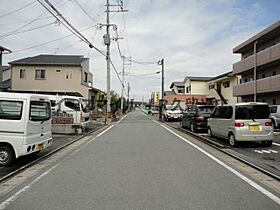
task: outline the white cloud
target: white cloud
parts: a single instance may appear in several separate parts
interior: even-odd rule
[[[243,6],[244,2],[240,1],[215,0],[215,1],[199,0],[123,0],[130,12],[126,14],[118,14],[112,17],[112,23],[117,23],[120,36],[124,36],[125,40],[120,40],[122,52],[136,60],[145,61],[156,61],[165,57],[166,79],[166,90],[173,80],[183,80],[185,76],[214,76],[231,70],[232,64],[238,60],[240,56],[232,54],[232,48],[259,31],[262,27],[257,23],[259,19],[265,18],[266,12],[258,2],[252,4],[249,9]],[[91,58],[90,68],[94,74],[94,84],[99,88],[106,90],[106,67],[105,58],[93,50],[89,50],[88,46],[84,43],[78,43],[77,37],[70,37],[54,43],[3,57],[6,63],[13,60],[42,53],[73,54],[81,54]],[[78,0],[83,7],[97,22],[91,21],[72,0],[53,0],[52,3],[60,2],[57,6],[61,12],[76,28],[81,29],[97,23],[105,23],[104,7],[105,1]],[[0,41],[1,45],[16,50],[28,47],[70,34],[62,25],[52,26],[20,35],[8,37]],[[4,25],[2,24],[31,20],[45,12],[44,17],[50,15],[37,3],[17,13],[0,19],[0,35],[19,27],[26,23]],[[129,76],[132,94],[141,99],[143,94],[147,100],[151,92],[160,89],[160,75],[137,77]],[[83,32],[100,49],[105,50],[102,37],[105,32],[105,28],[101,30],[93,29]],[[157,65],[140,65],[134,64],[130,67],[125,68],[132,74],[144,74],[158,71],[161,67]],[[25,0],[0,0],[0,15],[26,4]],[[113,42],[111,48],[112,59],[120,72],[122,65],[115,42]],[[120,84],[112,68],[112,87],[120,94]],[[29,28],[52,22],[54,18],[37,21],[28,27]]]

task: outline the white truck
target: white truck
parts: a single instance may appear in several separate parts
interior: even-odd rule
[[[46,95],[50,100],[51,101],[52,111],[55,112],[60,112],[70,114],[72,115],[74,120],[74,124],[79,124],[83,126],[85,126],[88,122],[89,124],[90,107],[86,104],[83,101],[81,97],[72,96],[64,95]]]
[[[53,142],[51,128],[51,107],[49,98],[43,95],[31,94],[9,93],[0,92],[0,166],[10,166],[16,158],[33,153],[38,152],[50,146]]]

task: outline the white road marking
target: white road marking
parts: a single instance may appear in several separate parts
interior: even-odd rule
[[[280,205],[280,198],[275,195],[264,188],[250,179],[243,175],[239,172],[229,166],[212,155],[196,145],[191,142],[163,125],[154,120],[152,121],[154,122],[167,130],[190,145],[192,146],[207,156],[222,166],[234,174],[247,183],[265,195]]]
[[[22,194],[30,189],[32,185],[39,181],[41,179],[48,174],[55,168],[60,164],[58,164],[54,166],[42,174],[34,180],[29,184],[24,187],[11,196],[0,204],[0,210],[2,210],[9,206],[12,203]]]
[[[263,152],[259,150],[254,150],[254,152],[261,154],[263,154]]]
[[[113,127],[115,126],[113,125],[110,126],[106,129],[97,135],[96,137],[98,137],[102,135]]]
[[[263,153],[265,153],[269,154],[271,152],[268,150],[262,150]]]
[[[273,143],[273,145],[280,146],[280,144],[278,143]]]
[[[42,178],[48,174],[55,168],[60,164],[57,164],[42,174],[34,180],[29,184],[24,187],[11,196],[0,204],[0,210],[2,210],[4,209],[12,203],[22,194],[30,189],[32,185],[39,181]],[[116,125],[122,121],[127,115],[126,115],[122,117],[120,121],[119,121],[114,125],[112,125],[102,132],[97,135],[96,137],[98,137],[102,135]],[[83,147],[80,147],[80,148],[74,151],[71,155],[72,155],[79,151]],[[86,145],[92,141],[96,139],[95,137],[88,142],[87,143]]]
[[[265,154],[276,153],[274,154],[278,153],[278,151],[270,149],[268,150],[255,150],[253,151],[260,154],[267,153]]]

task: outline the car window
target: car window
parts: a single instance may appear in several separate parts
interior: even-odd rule
[[[198,113],[201,114],[205,114],[203,113],[207,114],[211,114],[213,112],[214,106],[201,106],[197,108]]]
[[[30,106],[30,120],[33,121],[45,121],[50,119],[51,117],[51,107],[49,102],[37,101],[31,101]]]
[[[213,113],[213,118],[219,118],[220,114],[219,115],[220,111],[220,108],[222,107],[216,107],[216,108]]]
[[[269,118],[269,114],[270,114],[268,105],[239,105],[241,106],[236,106],[236,114],[235,118],[238,119],[264,119]]]
[[[0,103],[0,119],[16,120],[20,120],[22,116],[23,101],[15,101],[1,100]]]
[[[224,119],[231,119],[232,117],[233,112],[233,108],[230,106],[225,106],[227,107],[223,107],[223,114],[222,115]]]
[[[277,106],[271,106],[270,109],[270,113],[276,113],[277,111]]]

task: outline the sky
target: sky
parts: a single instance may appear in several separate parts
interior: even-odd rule
[[[114,64],[116,71],[111,67],[111,88],[121,95],[121,84],[117,76],[122,71],[123,65],[120,54],[137,62],[129,62],[128,58],[125,63],[125,89],[127,93],[127,82],[131,85],[130,96],[138,101],[148,100],[152,92],[161,90],[161,74],[155,74],[162,69],[156,62],[164,58],[165,76],[165,90],[169,90],[172,81],[183,81],[186,76],[215,76],[232,70],[232,65],[240,59],[240,54],[232,54],[232,49],[249,38],[267,27],[280,20],[280,1],[276,0],[154,0],[123,0],[124,8],[129,12],[115,13],[110,13],[110,23],[118,27],[110,27],[111,38],[119,37],[119,52],[117,42],[112,39],[111,46],[111,59]],[[0,0],[0,45],[10,49],[14,52],[3,56],[3,65],[15,60],[42,54],[73,55],[82,55],[90,59],[90,70],[93,74],[93,86],[106,91],[106,62],[105,57],[95,50],[89,48],[87,44],[81,41],[74,35],[62,39],[58,39],[71,34],[61,23],[57,22],[53,16],[36,0]],[[49,0],[68,21],[99,49],[105,53],[107,48],[103,43],[103,36],[106,32],[106,27],[98,27],[106,22],[105,7],[105,0]],[[110,0],[110,4],[116,5],[119,0]],[[118,7],[111,7],[112,11]]]

